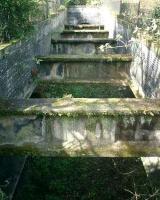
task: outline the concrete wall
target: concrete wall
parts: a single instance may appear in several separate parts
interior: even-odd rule
[[[63,11],[55,17],[47,20],[41,23],[35,27],[35,32],[31,35],[33,36],[28,38],[15,44],[0,50],[0,97],[10,98],[27,97],[32,93],[34,86],[35,88],[34,80],[32,76],[32,69],[36,68],[36,63],[34,59],[35,55],[47,55],[50,53],[52,32],[55,32],[55,35],[52,37],[57,37],[59,33],[63,28],[65,22],[66,16],[66,11]]]
[[[113,38],[114,29],[116,21],[116,15],[119,14],[120,10],[120,1],[118,0],[114,0],[110,1],[108,0],[103,2],[102,6],[82,6],[70,7],[68,11],[68,20],[69,24],[73,24],[75,25],[81,23],[100,24],[105,25],[105,29],[110,31],[110,33],[109,37]]]
[[[141,96],[152,98],[159,98],[160,96],[160,78],[159,80],[160,74],[160,61],[159,46],[154,45],[153,41],[148,42],[147,40],[136,39],[136,37],[133,42],[131,42],[130,50],[132,54],[134,57],[134,59],[131,65],[130,71],[130,75],[132,79],[139,89],[139,92],[143,95]],[[130,40],[133,36],[133,32],[136,26],[131,24],[126,21],[122,20],[119,19],[117,25],[115,29],[115,34],[119,33],[123,36],[123,40],[126,42]]]
[[[118,141],[143,142],[154,142],[158,145],[160,141],[160,117],[153,117],[141,116],[137,117],[133,115],[128,117],[123,115],[118,117],[106,116],[90,116],[64,117],[66,116],[58,117],[39,117],[35,115],[25,116],[16,116],[12,115],[9,117],[0,117],[0,145],[13,145],[18,146],[33,145],[33,147],[37,147],[43,150],[52,149],[58,149],[59,147],[68,148],[72,146],[76,149],[80,149],[83,145],[90,147],[103,147],[103,145],[113,144]]]
[[[131,62],[115,62],[105,63],[101,62],[97,63],[92,61],[90,62],[82,62],[62,63],[45,63],[40,65],[39,68],[40,73],[39,76],[43,79],[51,80],[55,79],[74,80],[98,80],[105,81],[113,79],[124,79],[123,75],[125,71],[129,75],[129,71]]]

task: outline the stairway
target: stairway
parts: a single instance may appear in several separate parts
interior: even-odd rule
[[[111,83],[111,85],[116,86],[118,81],[119,86],[128,86],[128,78],[130,68],[130,64],[132,60],[131,56],[127,54],[115,54],[114,48],[111,50],[106,49],[102,52],[101,47],[108,44],[112,47],[116,47],[117,41],[114,39],[108,37],[109,33],[105,30],[103,25],[95,25],[84,24],[80,25],[66,25],[65,30],[61,33],[61,37],[57,40],[52,39],[52,55],[46,56],[41,56],[37,57],[38,61],[41,64],[39,68],[40,70],[40,78],[44,81],[56,82],[59,81],[64,83],[69,81],[73,84],[78,82],[84,84],[88,81],[89,84],[93,83],[104,84],[106,81],[106,84]]]
[[[72,110],[70,103],[76,98],[80,98],[77,102],[84,98],[81,102],[89,102],[93,99],[100,99],[101,105],[97,102],[95,110],[99,109],[99,113],[104,98],[134,98],[134,94],[131,89],[128,81],[130,66],[132,59],[131,55],[125,54],[117,54],[113,48],[111,52],[107,49],[101,52],[100,47],[109,44],[111,47],[116,47],[117,41],[112,38],[108,38],[109,33],[105,30],[103,25],[91,25],[82,24],[80,25],[66,25],[64,30],[61,34],[60,38],[56,40],[52,39],[52,55],[37,57],[38,63],[40,63],[39,70],[40,71],[39,75],[40,81],[38,86],[31,98],[50,98],[60,100],[61,103],[65,105],[66,115],[67,115],[68,110]],[[77,142],[73,140],[84,140],[88,139],[92,145],[101,145],[116,142],[115,133],[111,134],[115,128],[114,122],[110,122],[110,124],[107,128],[108,119],[105,120],[89,119],[85,123],[86,117],[82,117],[79,119],[67,120],[61,119],[55,122],[53,130],[51,131],[62,143]],[[92,129],[94,136],[89,133],[86,137],[87,127],[93,125]],[[81,104],[80,109],[83,109]],[[93,106],[91,109],[94,112]],[[62,101],[64,96],[64,102]],[[75,109],[79,109],[77,106]],[[107,136],[108,133],[111,136]],[[67,133],[63,132],[67,131]]]

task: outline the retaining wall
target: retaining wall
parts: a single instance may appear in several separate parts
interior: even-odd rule
[[[85,146],[94,148],[97,147],[103,147],[103,145],[115,144],[117,141],[138,142],[147,142],[148,146],[152,141],[155,145],[159,145],[160,139],[160,135],[159,100],[108,99],[76,99],[65,97],[67,98],[54,100],[49,99],[19,100],[1,101],[0,133],[0,145],[12,145],[19,146],[32,145],[46,151],[49,149],[57,149],[61,147],[65,149],[71,148],[76,149],[80,149]]]
[[[130,69],[130,75],[132,79],[139,89],[139,91],[142,95],[144,97],[155,98],[159,98],[160,96],[160,78],[159,80],[160,74],[160,59],[159,46],[155,45],[154,41],[148,41],[145,39],[140,39],[134,38],[134,39],[131,43],[131,48],[127,51],[131,51],[132,54],[134,58]],[[123,36],[123,40],[126,42],[130,40],[133,36],[133,32],[135,29],[136,25],[134,25],[128,22],[121,19],[118,19],[118,21],[117,25],[115,29],[115,35],[119,33]]]
[[[58,37],[59,34],[63,29],[66,17],[66,11],[62,11],[56,16],[45,21],[41,23],[35,27],[35,32],[31,34],[33,35],[22,41],[17,42],[14,44],[0,50],[0,98],[18,98],[23,97],[21,98],[29,97],[33,90],[35,86],[34,77],[32,76],[32,72],[36,67],[36,63],[34,57],[38,55],[46,55],[50,54],[51,44],[51,37],[53,32],[55,32],[53,38]]]

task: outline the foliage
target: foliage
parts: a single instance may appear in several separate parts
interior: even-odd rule
[[[136,199],[142,200],[151,199],[153,194],[145,172],[140,159],[136,158],[123,159],[119,158],[112,159],[112,158],[103,159],[99,158],[62,158],[40,157],[30,157],[23,172],[23,176],[20,181],[19,187],[15,196],[15,200],[36,200],[34,199],[43,200],[63,200],[61,199],[70,200],[80,199],[83,200],[96,200],[105,199],[109,200]],[[159,193],[156,197],[159,198]],[[138,198],[135,198],[137,194]]]
[[[35,92],[32,97],[34,97],[35,94],[35,98],[61,98],[65,95],[71,95],[76,98],[121,98],[128,97],[126,98],[133,97],[133,95],[129,88],[125,86],[119,86],[110,84],[100,83],[73,83],[63,83],[43,82],[39,84]]]
[[[1,0],[0,3],[0,40],[1,42],[8,41],[12,39],[15,39],[20,38],[20,37],[25,35],[26,33],[32,29],[32,18],[36,15],[38,7],[37,6],[37,1],[35,0]]]
[[[8,199],[6,195],[2,190],[0,187],[0,200],[8,200]]]
[[[65,4],[66,6],[75,5],[81,5],[94,4],[99,4],[102,2],[99,0],[65,0]]]
[[[155,18],[156,18],[160,19],[160,6],[158,6],[154,9],[153,16]]]

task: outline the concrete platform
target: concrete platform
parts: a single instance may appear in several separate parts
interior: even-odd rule
[[[59,62],[93,62],[97,63],[98,62],[102,63],[105,62],[105,63],[110,62],[131,62],[132,60],[132,56],[129,54],[117,54],[99,55],[67,55],[63,54],[61,55],[57,55],[43,56],[39,56],[35,58],[40,62],[50,62],[54,63]]]

